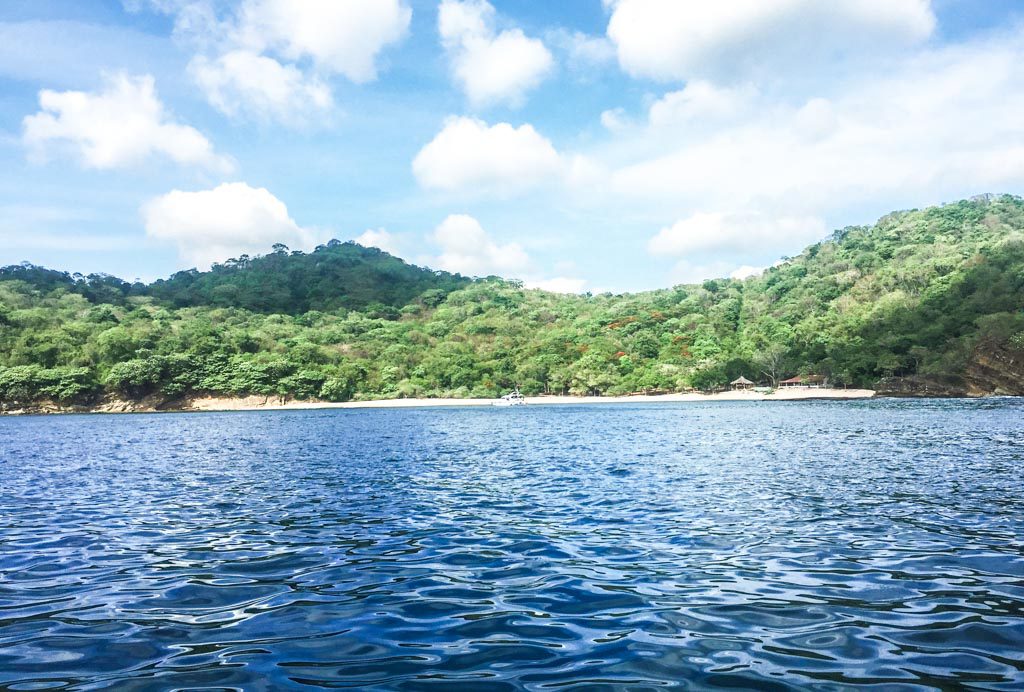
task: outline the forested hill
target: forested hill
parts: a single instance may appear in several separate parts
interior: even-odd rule
[[[263,313],[302,314],[311,310],[363,309],[369,306],[399,308],[417,299],[438,302],[448,293],[469,283],[468,278],[414,266],[377,249],[334,240],[310,253],[289,250],[285,245],[275,245],[272,254],[255,257],[245,255],[214,265],[210,271],[186,270],[150,284],[130,283],[108,275],[96,274],[80,276],[29,265],[17,265],[0,268],[0,280],[18,279],[43,292],[59,288],[85,296],[92,303],[124,304],[129,297],[150,296],[159,304],[170,307],[203,306],[232,307]]]
[[[1013,196],[984,197],[938,207],[890,214],[873,226],[846,228],[759,276],[743,281],[724,279],[637,294],[568,296],[523,289],[519,283],[494,278],[471,280],[412,267],[381,252],[336,243],[304,256],[279,249],[269,256],[233,261],[206,273],[187,272],[151,285],[127,284],[111,277],[73,277],[33,267],[0,270],[0,407],[14,409],[49,403],[91,405],[111,397],[170,402],[198,395],[260,395],[334,400],[413,396],[495,396],[518,384],[526,393],[561,392],[601,394],[717,388],[741,374],[767,385],[796,374],[816,374],[844,384],[915,394],[1024,394],[1024,200]]]
[[[375,305],[399,308],[418,299],[438,303],[448,292],[468,285],[470,280],[461,276],[414,266],[375,248],[368,248],[351,242],[343,243],[335,240],[307,254],[278,245],[273,253],[255,258],[244,256],[214,266],[210,272],[179,272],[166,281],[158,281],[148,286],[146,293],[161,301],[177,306],[208,306],[235,307],[262,313],[302,314],[312,310],[360,309]]]

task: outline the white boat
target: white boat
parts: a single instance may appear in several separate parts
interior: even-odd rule
[[[501,397],[497,400],[493,402],[493,406],[511,406],[526,405],[526,400],[517,388],[511,392]]]

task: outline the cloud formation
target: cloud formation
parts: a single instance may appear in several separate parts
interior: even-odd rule
[[[735,87],[720,87],[704,80],[695,80],[688,83],[683,89],[667,93],[650,105],[648,117],[649,123],[656,127],[686,126],[703,125],[709,122],[719,123],[742,113],[756,98],[756,90],[750,85]]]
[[[728,3],[724,12],[707,15],[698,3],[619,0],[612,2],[609,35],[616,40],[620,63],[635,76],[686,80],[685,85],[644,104],[646,115],[632,116],[628,107],[607,109],[600,118],[609,135],[585,154],[608,173],[605,179],[590,180],[580,198],[624,219],[640,209],[658,231],[647,245],[656,255],[682,257],[674,276],[693,278],[701,272],[727,273],[740,264],[761,266],[816,239],[816,218],[840,225],[910,205],[921,206],[987,191],[1014,191],[1024,184],[1024,132],[1017,124],[1024,105],[1024,28],[1019,25],[977,34],[961,42],[921,43],[933,33],[935,21],[929,1],[872,4],[786,2]],[[771,53],[780,41],[807,51],[800,64],[785,70]],[[736,228],[761,229],[751,244]],[[713,235],[723,239],[715,248],[701,246]],[[819,31],[820,38],[800,38],[805,31]],[[630,33],[649,25],[650,32]]]
[[[315,230],[301,227],[290,217],[286,205],[264,188],[254,188],[242,182],[223,183],[212,189],[192,192],[175,190],[148,201],[141,209],[146,234],[153,239],[175,243],[182,259],[200,268],[207,268],[213,263],[244,254],[266,254],[274,243],[283,243],[297,249],[310,249],[323,237]]]
[[[517,28],[497,32],[495,26],[496,14],[493,6],[485,0],[442,0],[438,12],[438,28],[442,43],[450,59],[454,78],[474,106],[478,107],[496,104],[521,105],[527,92],[537,86],[555,65],[552,55],[540,39],[530,38]]]
[[[398,246],[395,237],[385,229],[368,229],[354,239],[354,242],[365,247],[375,247],[394,256],[399,256]]]
[[[546,278],[535,273],[533,263],[528,254],[518,242],[502,243],[495,241],[474,217],[463,214],[453,214],[444,219],[430,235],[429,240],[440,247],[441,254],[434,257],[423,257],[424,263],[437,268],[470,276],[486,276],[493,275],[523,280],[524,287],[560,293],[582,293],[588,283],[582,279],[562,276]]]
[[[494,274],[506,277],[512,276],[527,269],[530,258],[518,243],[500,244],[493,240],[474,217],[462,214],[449,215],[436,229],[431,236],[433,242],[440,246],[442,252],[435,260],[437,268],[472,276],[485,276]]]
[[[490,126],[481,120],[465,117],[453,117],[446,120],[444,127],[415,157],[412,167],[418,182],[426,188],[448,191],[468,191],[511,195],[542,185],[561,172],[562,160],[550,141],[541,135],[529,123],[516,127],[508,123],[500,123]]]
[[[603,36],[592,36],[579,31],[570,32],[564,29],[552,30],[547,35],[548,42],[558,48],[564,55],[564,60],[573,71],[585,71],[603,67],[615,61],[616,55],[615,46],[609,39]]]
[[[137,165],[155,156],[163,157],[183,165],[194,165],[224,173],[233,167],[229,160],[215,153],[211,142],[195,128],[174,122],[158,97],[153,76],[131,76],[122,73],[108,78],[103,89],[97,92],[42,90],[39,94],[40,112],[24,118],[22,140],[33,158],[44,160],[59,153],[72,153],[85,168],[110,169]]]
[[[194,80],[203,91],[211,105],[224,114],[233,117],[247,116],[260,120],[275,120],[288,124],[304,124],[314,115],[322,115],[333,107],[333,99],[329,86],[317,76],[305,74],[293,65],[284,65],[269,57],[244,50],[233,50],[212,60],[204,56],[196,56],[188,66]]]
[[[615,194],[681,211],[688,209],[755,209],[776,214],[811,213],[820,216],[843,206],[870,204],[882,210],[914,201],[936,202],[982,191],[1014,189],[1024,182],[1024,133],[1018,124],[1024,108],[1024,93],[1019,88],[1024,76],[1024,30],[1016,30],[966,44],[925,50],[889,69],[884,75],[863,74],[809,98],[792,98],[772,92],[759,92],[736,115],[697,128],[667,129],[652,127],[622,132],[616,146],[639,155],[618,165],[611,176]]]
[[[937,23],[929,0],[734,0],[712,3],[699,0],[604,0],[612,10],[606,34],[615,44],[620,65],[631,76],[669,81],[709,78],[730,80],[755,74],[770,75],[787,68],[807,68],[829,59],[857,53],[871,53],[914,44],[930,36]]]
[[[98,169],[161,164],[142,181],[125,180],[125,195],[156,176],[182,174],[168,162],[219,172],[227,163],[219,148],[231,124],[193,119],[177,71],[187,59],[197,92],[228,117],[297,127],[334,121],[335,103],[352,113],[350,137],[306,131],[298,138],[266,126],[244,144],[245,164],[261,169],[300,149],[307,164],[293,171],[326,192],[317,215],[352,209],[359,230],[408,225],[413,218],[487,206],[498,246],[521,243],[533,261],[516,275],[528,281],[594,275],[552,265],[568,255],[607,277],[624,267],[616,289],[659,285],[649,268],[677,266],[677,276],[763,266],[817,238],[815,219],[830,227],[869,221],[894,208],[921,206],[984,192],[1019,192],[1024,186],[1024,90],[1024,30],[1007,8],[980,8],[967,22],[951,5],[925,0],[725,0],[712,11],[690,0],[606,0],[608,30],[599,36],[575,32],[580,14],[553,5],[507,17],[483,0],[399,0],[376,2],[256,0],[124,0],[161,8],[175,18],[176,35],[146,44],[156,25],[146,17],[121,37],[83,21],[0,22],[0,32],[23,48],[39,42],[39,52],[0,49],[0,72],[49,88],[13,140],[0,133],[0,143],[26,148],[31,157],[70,160]],[[30,197],[36,182],[17,185],[19,176],[38,176],[37,202],[67,182],[83,186],[74,203],[106,210],[94,227],[117,227],[123,196],[95,196],[109,176],[62,178],[56,167],[36,168],[12,162],[8,187]],[[145,108],[125,103],[146,100],[140,76],[94,84],[103,67],[118,69],[136,59],[158,80]],[[501,113],[474,115],[473,109],[521,102],[534,96],[520,120]],[[409,7],[415,5],[419,21],[410,51],[391,50],[409,31]],[[389,57],[404,67],[376,89],[351,87],[386,73]],[[420,259],[424,237],[399,234],[405,250]],[[542,238],[514,235],[513,228],[559,228]],[[386,245],[388,231],[372,230],[361,238],[376,246]],[[86,41],[42,41],[68,31]],[[501,38],[538,59],[519,59]],[[419,190],[401,188],[411,168]],[[464,101],[468,114],[451,109]],[[160,191],[183,185],[170,180]]]
[[[674,265],[669,273],[669,280],[674,284],[698,284],[708,279],[731,278],[740,280],[763,273],[764,268],[747,265],[737,266],[729,260],[712,260],[704,262],[693,262],[685,259],[679,261]]]
[[[233,38],[234,42],[256,51],[272,51],[289,60],[296,61],[309,58],[322,71],[343,75],[354,83],[365,83],[377,77],[377,57],[383,48],[400,40],[406,35],[413,11],[401,0],[375,0],[368,2],[361,0],[247,0],[240,6],[238,23]]]
[[[175,17],[175,35],[198,50],[188,69],[212,105],[227,115],[277,121],[287,126],[300,126],[330,110],[334,102],[328,78],[339,74],[358,85],[377,79],[380,52],[407,36],[412,13],[405,0],[244,0],[231,12],[218,14],[218,5],[207,0],[149,0],[148,6]]]
[[[800,247],[823,239],[826,234],[825,225],[820,218],[808,217],[791,217],[771,218],[755,213],[717,213],[699,212],[662,229],[648,242],[648,249],[653,255],[699,257],[738,253],[748,256],[757,256],[784,247]]]

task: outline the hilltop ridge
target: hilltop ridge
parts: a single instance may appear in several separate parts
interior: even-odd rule
[[[185,270],[147,284],[139,282],[131,283],[107,274],[74,275],[28,264],[0,267],[0,280],[20,280],[41,291],[59,288],[85,296],[90,302],[123,304],[130,297],[148,296],[169,307],[188,307],[201,306],[234,307],[262,313],[302,314],[311,310],[360,309],[371,305],[401,307],[431,291],[434,300],[471,282],[467,277],[415,266],[376,248],[333,240],[308,253],[290,250],[286,245],[276,244],[270,254],[252,257],[245,255],[214,264],[209,271]]]
[[[253,395],[330,400],[412,397],[492,397],[516,385],[526,393],[614,394],[718,389],[740,374],[768,386],[795,374],[817,374],[837,384],[911,395],[1024,394],[1024,199],[1003,194],[886,215],[874,225],[847,227],[754,278],[720,279],[633,294],[557,295],[498,278],[472,279],[412,266],[385,253],[349,243],[333,243],[306,254],[279,249],[267,256],[234,260],[207,272],[183,272],[152,284],[128,284],[110,276],[76,277],[36,267],[10,267],[0,270],[0,402],[8,408],[50,402],[88,406],[109,397],[174,401],[184,397]]]

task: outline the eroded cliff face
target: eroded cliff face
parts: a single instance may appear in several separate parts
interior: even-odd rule
[[[873,386],[879,396],[905,397],[955,397],[978,396],[969,394],[969,387],[963,378],[956,376],[935,376],[913,375],[914,376],[882,378]]]
[[[966,374],[968,380],[974,388],[982,392],[999,395],[1024,395],[1024,348],[1015,348],[1005,343],[997,345],[982,345],[976,350],[971,362],[968,366]]]
[[[875,387],[879,395],[889,396],[942,397],[972,397],[996,395],[1024,396],[1024,349],[1018,348],[1007,342],[998,343],[985,340],[975,348],[962,375],[932,376],[920,375],[886,378],[879,381]]]

